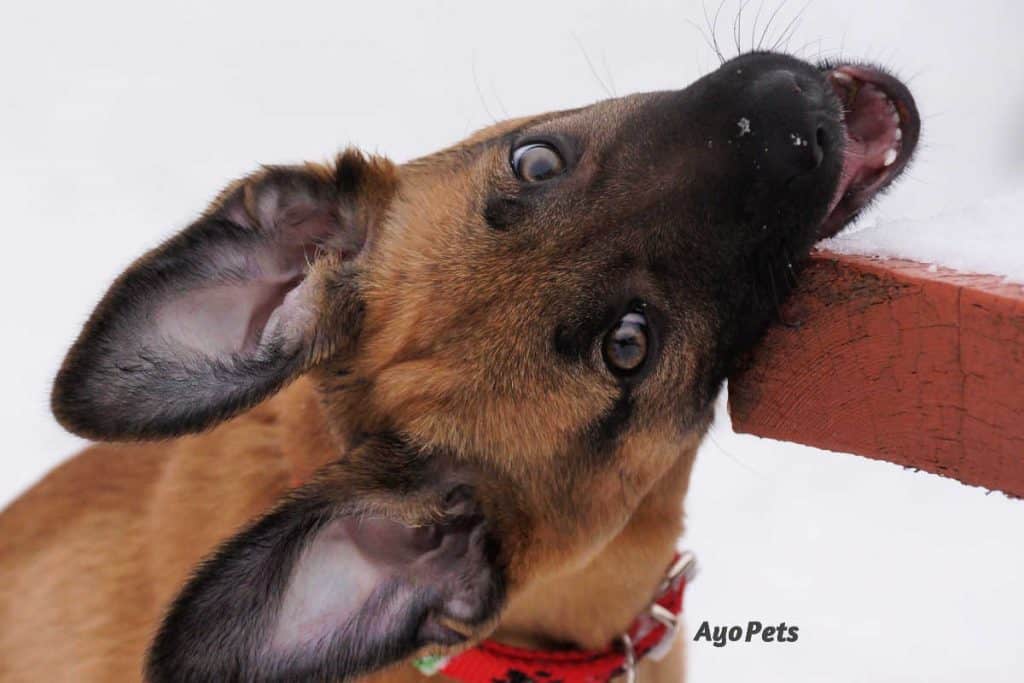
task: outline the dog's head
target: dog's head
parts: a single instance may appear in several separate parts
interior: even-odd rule
[[[912,98],[900,82],[869,66],[808,64],[777,53],[739,56],[683,90],[630,95],[581,108],[500,123],[445,151],[401,165],[347,151],[332,164],[267,168],[228,187],[198,221],[133,265],[113,284],[72,349],[57,379],[53,409],[64,425],[80,434],[103,439],[162,438],[205,429],[251,407],[303,372],[314,378],[339,459],[205,562],[172,609],[151,656],[152,676],[205,675],[230,679],[346,676],[370,670],[430,646],[450,646],[486,633],[507,595],[557,565],[582,562],[615,535],[659,478],[690,453],[710,421],[714,396],[735,362],[770,320],[813,242],[839,229],[904,169],[918,141],[919,121]]]

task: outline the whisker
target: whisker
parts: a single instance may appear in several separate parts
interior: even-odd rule
[[[573,32],[572,36],[579,47],[582,53],[588,67],[593,77],[597,80],[601,87],[610,98],[614,96],[612,92],[600,77],[583,44],[577,35]]]
[[[751,473],[760,476],[764,476],[763,472],[741,460],[741,459],[723,447],[717,440],[710,429],[707,433],[707,437],[720,452],[732,460],[741,467]]]
[[[717,38],[717,28],[720,15],[726,4],[729,0],[721,0],[721,1],[716,11],[714,16],[713,31],[714,36]]]
[[[490,81],[490,89],[492,94],[494,98],[497,102],[499,107],[506,119],[511,118],[511,117],[502,100],[499,93],[498,93],[493,81]]]
[[[912,84],[921,76],[926,73],[930,71],[929,67],[922,67],[907,77],[904,82],[908,84]]]
[[[721,54],[717,52],[716,48],[706,30],[695,22],[689,19],[685,19],[684,21],[700,33],[701,36],[707,45],[717,56],[721,61],[722,57]]]
[[[757,29],[764,6],[766,0],[761,0],[759,4],[751,30],[750,37],[750,49],[752,52],[755,48],[755,42]]]
[[[726,1],[727,0],[722,0],[715,12],[713,21],[709,25],[716,52],[719,56],[720,62],[724,63],[726,59],[720,48],[717,36],[717,28],[720,15]]]
[[[764,42],[766,39],[773,23],[780,11],[784,8],[788,1],[789,0],[782,0],[781,2],[771,14],[768,21],[763,30],[757,45],[757,49],[761,50]]]
[[[706,1],[702,5],[703,13],[707,34],[711,42],[712,49],[718,58],[720,63],[724,63],[725,59],[721,51],[715,34],[712,28],[712,23],[708,13]]]
[[[805,11],[814,0],[808,0],[789,22],[784,29],[778,40],[776,40],[771,49],[776,50],[784,41],[789,39],[802,22]]]
[[[818,38],[819,39],[812,39],[808,41],[803,44],[792,53],[795,55],[804,58],[806,52],[809,47],[817,43],[819,49],[818,53],[820,56],[820,48],[822,39]]]
[[[602,63],[604,67],[605,74],[607,77],[613,96],[617,97],[617,89],[615,85],[612,73],[607,61],[607,54],[604,52],[602,52]]]
[[[738,7],[737,13],[734,18],[733,25],[733,33],[734,43],[737,53],[737,55],[742,54],[743,50],[741,42],[742,23],[743,13],[747,5],[752,0],[741,0]]]
[[[777,316],[779,322],[787,328],[796,329],[802,327],[802,322],[798,321],[790,321],[786,319],[783,313],[781,303],[778,292],[774,274],[774,268],[769,261],[768,268],[769,280],[771,288]]]
[[[498,121],[491,111],[483,94],[480,84],[477,71],[477,60],[478,56],[475,50],[472,57],[471,67],[473,80],[480,102],[483,107],[486,114],[491,119],[492,123],[497,123]]]
[[[841,62],[845,61],[843,58],[843,50],[840,48],[822,49],[820,45],[822,40],[818,40],[819,45],[817,53],[817,60],[819,63],[824,61],[837,62]]]

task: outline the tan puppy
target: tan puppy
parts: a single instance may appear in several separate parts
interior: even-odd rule
[[[681,91],[640,94],[496,125],[445,151],[402,165],[349,150],[331,164],[266,168],[229,186],[198,221],[132,265],[112,286],[71,350],[55,384],[53,408],[63,426],[94,439],[137,443],[95,445],[53,472],[0,515],[0,681],[333,681],[374,674],[391,681],[420,678],[407,660],[422,654],[455,652],[486,637],[518,646],[605,649],[651,602],[682,530],[681,511],[691,466],[723,379],[772,317],[798,263],[816,239],[838,229],[904,168],[916,144],[920,124],[911,96],[898,81],[870,67],[807,64],[782,54],[744,54]],[[639,665],[644,682],[682,679],[682,647],[678,644],[667,658]]]

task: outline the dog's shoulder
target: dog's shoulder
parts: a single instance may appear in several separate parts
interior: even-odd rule
[[[55,661],[87,678],[106,679],[92,664],[79,659],[71,647],[38,648],[33,635],[50,629],[74,634],[84,642],[124,642],[125,657],[111,657],[106,663],[139,671],[144,643],[156,626],[161,610],[203,555],[271,505],[290,484],[295,474],[284,445],[290,440],[287,413],[301,403],[302,387],[297,387],[243,415],[201,435],[157,442],[91,445],[59,465],[0,513],[0,639],[0,649],[7,661],[0,663],[0,679]]]
[[[130,512],[135,505],[142,506],[167,457],[169,444],[94,444],[59,465],[0,513],[0,556],[14,563],[13,554],[31,554],[50,543],[59,530],[110,517],[115,508]]]

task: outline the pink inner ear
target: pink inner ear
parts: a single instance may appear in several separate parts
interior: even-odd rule
[[[287,293],[301,282],[301,277],[283,282],[252,282],[222,285],[191,291],[169,302],[158,312],[161,335],[189,349],[211,356],[226,353],[250,352],[257,346],[270,315],[283,303]]]
[[[337,632],[362,608],[374,590],[388,575],[387,568],[378,565],[364,556],[352,542],[348,532],[346,520],[339,519],[328,524],[303,552],[289,579],[271,641],[271,650],[278,652],[290,652],[316,645]]]
[[[230,277],[188,289],[170,298],[156,310],[157,331],[161,339],[207,356],[244,353],[252,354],[267,335],[268,328],[299,338],[307,331],[293,322],[307,319],[301,288],[308,268],[306,251],[299,245],[274,244],[262,246],[256,254],[220,253],[213,264],[216,271],[231,273]]]
[[[223,245],[210,249],[203,256],[203,270],[208,276],[171,294],[155,311],[158,337],[172,348],[178,347],[212,357],[234,354],[253,355],[262,342],[277,334],[288,347],[298,343],[315,322],[315,312],[310,309],[310,298],[303,288],[304,279],[318,248],[344,251],[344,232],[339,227],[333,208],[323,208],[310,196],[293,196],[268,186],[259,193],[256,209],[258,222],[255,226],[240,201],[224,209],[231,221],[268,236],[265,241]]]

